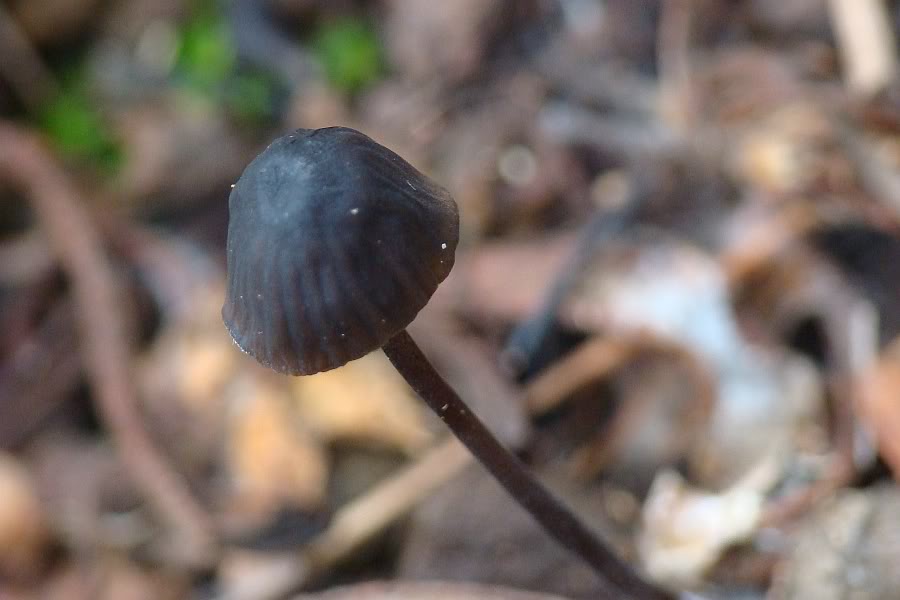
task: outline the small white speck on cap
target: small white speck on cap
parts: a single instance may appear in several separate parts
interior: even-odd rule
[[[350,210],[350,214],[355,215],[359,213],[359,208],[355,207]]]
[[[447,249],[447,245],[446,243],[442,243],[441,245],[441,249]]]
[[[235,184],[231,184],[230,187],[231,188],[233,189],[235,186]]]

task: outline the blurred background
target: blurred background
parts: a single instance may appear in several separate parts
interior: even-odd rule
[[[489,426],[622,555],[656,581],[716,598],[900,599],[900,341],[900,79],[897,66],[900,2],[889,0],[0,0],[0,599],[188,599],[255,600],[289,598],[597,598],[593,573],[553,544],[455,443],[378,352],[329,373],[292,379],[265,371],[234,347],[221,323],[228,194],[244,166],[275,137],[300,127],[351,126],[391,148],[450,190],[460,206],[462,237],[454,271],[410,329],[439,369]]]

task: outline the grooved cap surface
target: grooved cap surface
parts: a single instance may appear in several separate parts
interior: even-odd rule
[[[230,193],[227,250],[228,276],[223,319],[237,345],[264,365],[283,373],[302,375],[333,369],[380,347],[412,321],[453,267],[458,237],[458,211],[452,196],[390,150],[350,128],[334,127],[315,130],[300,129],[275,141],[248,166]]]

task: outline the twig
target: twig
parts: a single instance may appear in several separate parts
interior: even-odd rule
[[[694,117],[691,78],[691,64],[689,56],[690,39],[694,0],[663,0],[657,36],[657,63],[659,74],[659,91],[660,111],[663,121],[682,131],[688,130],[693,123]]]
[[[764,271],[786,250],[820,225],[822,216],[808,203],[791,203],[774,209],[767,206],[762,213],[739,222],[741,235],[732,235],[730,240],[720,252],[718,260],[732,290],[737,290],[746,285],[754,275]],[[762,206],[765,201],[757,201]]]
[[[583,144],[603,151],[626,160],[636,160],[645,158],[672,155],[684,145],[684,140],[666,124],[658,121],[649,121],[635,117],[601,114],[573,103],[561,101],[550,101],[542,108],[538,116],[538,133],[557,143],[570,145]]]
[[[554,409],[567,398],[592,383],[597,383],[620,367],[642,355],[655,354],[671,357],[685,365],[696,393],[696,401],[682,418],[684,425],[699,424],[710,414],[716,398],[716,384],[712,376],[693,354],[677,343],[646,334],[605,338],[597,337],[584,343],[545,371],[527,387],[525,396],[527,407],[532,414],[544,414]],[[626,406],[617,414],[613,423],[580,453],[577,461],[580,471],[590,476],[602,468],[643,415],[644,405]]]
[[[268,600],[282,597],[287,593],[308,584],[327,572],[394,522],[406,514],[426,497],[455,476],[472,461],[472,457],[457,440],[451,439],[428,451],[414,463],[376,486],[338,511],[328,528],[298,555],[290,557],[288,563],[273,563],[271,568],[238,589],[227,590],[218,600]]]
[[[350,504],[338,512],[334,520],[324,533],[307,548],[305,553],[313,567],[313,572],[320,572],[334,565],[350,554],[399,517],[407,513],[425,497],[455,476],[472,460],[469,452],[454,439],[443,443],[430,451],[412,466],[394,477],[377,486],[359,500]]]
[[[178,535],[180,558],[193,562],[208,563],[214,552],[213,530],[204,510],[191,495],[184,481],[167,464],[144,428],[139,415],[130,358],[131,352],[124,333],[125,324],[118,300],[114,275],[104,255],[98,234],[75,188],[34,136],[12,125],[0,123],[0,173],[29,197],[37,218],[71,283],[80,326],[83,357],[99,412],[107,425],[127,468],[153,508]]]
[[[865,95],[871,95],[881,90],[895,77],[898,68],[897,59],[897,44],[891,25],[891,18],[884,0],[829,0],[830,17],[837,37],[839,49],[846,73],[846,83],[850,90]]]

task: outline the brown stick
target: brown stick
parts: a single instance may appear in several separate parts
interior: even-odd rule
[[[698,357],[676,341],[646,333],[623,333],[607,338],[597,336],[585,342],[548,368],[528,384],[525,395],[526,405],[532,415],[541,415],[553,410],[573,394],[589,385],[598,383],[618,369],[641,356],[657,356],[669,358],[685,367],[689,381],[695,392],[695,400],[688,410],[682,412],[679,424],[683,432],[681,441],[685,446],[711,413],[717,395],[714,377]],[[589,477],[597,474],[611,457],[615,456],[633,426],[639,422],[646,406],[632,404],[625,405],[613,418],[612,423],[580,452],[577,460],[579,471]]]
[[[688,131],[694,123],[694,116],[691,81],[690,40],[693,11],[693,0],[664,0],[661,5],[661,12],[657,40],[657,64],[659,72],[661,109],[663,120],[680,131]]]
[[[829,12],[838,42],[838,47],[845,71],[845,79],[850,91],[868,95],[874,94],[887,85],[894,76],[898,64],[896,56],[897,44],[891,24],[891,18],[887,4],[882,0],[829,0]]]
[[[622,332],[613,337],[606,338],[597,336],[587,341],[530,382],[526,390],[525,401],[530,413],[539,416],[553,410],[568,397],[587,385],[601,380],[612,372],[642,354],[656,354],[677,360],[685,366],[698,393],[698,415],[705,415],[710,411],[716,395],[714,378],[700,360],[685,347],[675,341],[645,332],[634,333]]]
[[[184,481],[168,465],[144,429],[139,413],[128,344],[113,272],[104,255],[99,237],[78,193],[35,136],[11,125],[0,123],[0,173],[29,197],[39,223],[49,240],[61,265],[70,278],[81,330],[81,349],[98,410],[109,430],[127,468],[152,507],[179,536],[179,558],[195,563],[206,563],[215,551],[213,531],[205,511],[190,494]]]

